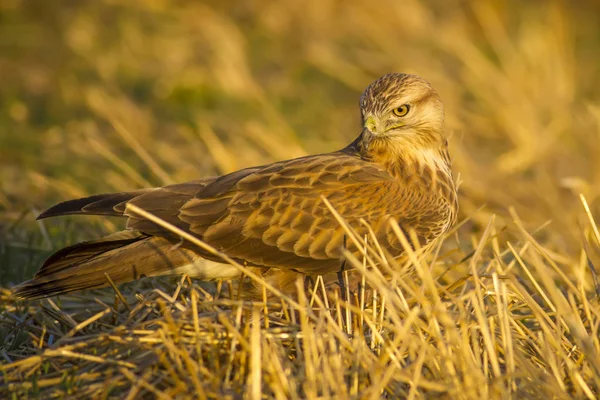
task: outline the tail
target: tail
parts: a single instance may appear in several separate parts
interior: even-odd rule
[[[32,299],[53,296],[84,289],[105,287],[109,285],[106,275],[110,276],[111,280],[118,284],[149,276],[167,275],[177,273],[176,268],[195,263],[199,257],[190,250],[180,247],[165,239],[131,231],[122,231],[95,241],[85,242],[64,248],[51,255],[32,279],[13,288],[13,294],[18,297]]]

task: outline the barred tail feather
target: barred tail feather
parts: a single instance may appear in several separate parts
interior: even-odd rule
[[[84,289],[97,288],[108,286],[107,273],[116,284],[138,279],[142,277],[174,274],[180,272],[182,266],[194,264],[199,257],[190,250],[176,246],[168,240],[129,231],[123,231],[96,241],[80,243],[60,250],[49,257],[34,278],[17,286],[12,290],[15,296],[23,298],[42,298]]]

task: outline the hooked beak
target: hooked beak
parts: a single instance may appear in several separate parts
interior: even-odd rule
[[[372,134],[374,135],[378,135],[379,133],[377,127],[377,122],[374,116],[370,115],[365,118],[364,123],[364,128]]]

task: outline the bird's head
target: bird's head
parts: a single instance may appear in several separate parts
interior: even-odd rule
[[[363,138],[369,141],[373,140],[408,144],[418,147],[425,147],[436,146],[445,142],[442,127],[444,119],[444,112],[443,105],[438,95],[429,83],[420,77],[415,75],[396,73],[391,73],[380,78],[369,85],[361,97],[360,106],[363,125]]]

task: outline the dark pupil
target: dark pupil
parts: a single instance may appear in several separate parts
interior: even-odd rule
[[[404,106],[398,108],[398,113],[403,113],[405,109]]]

